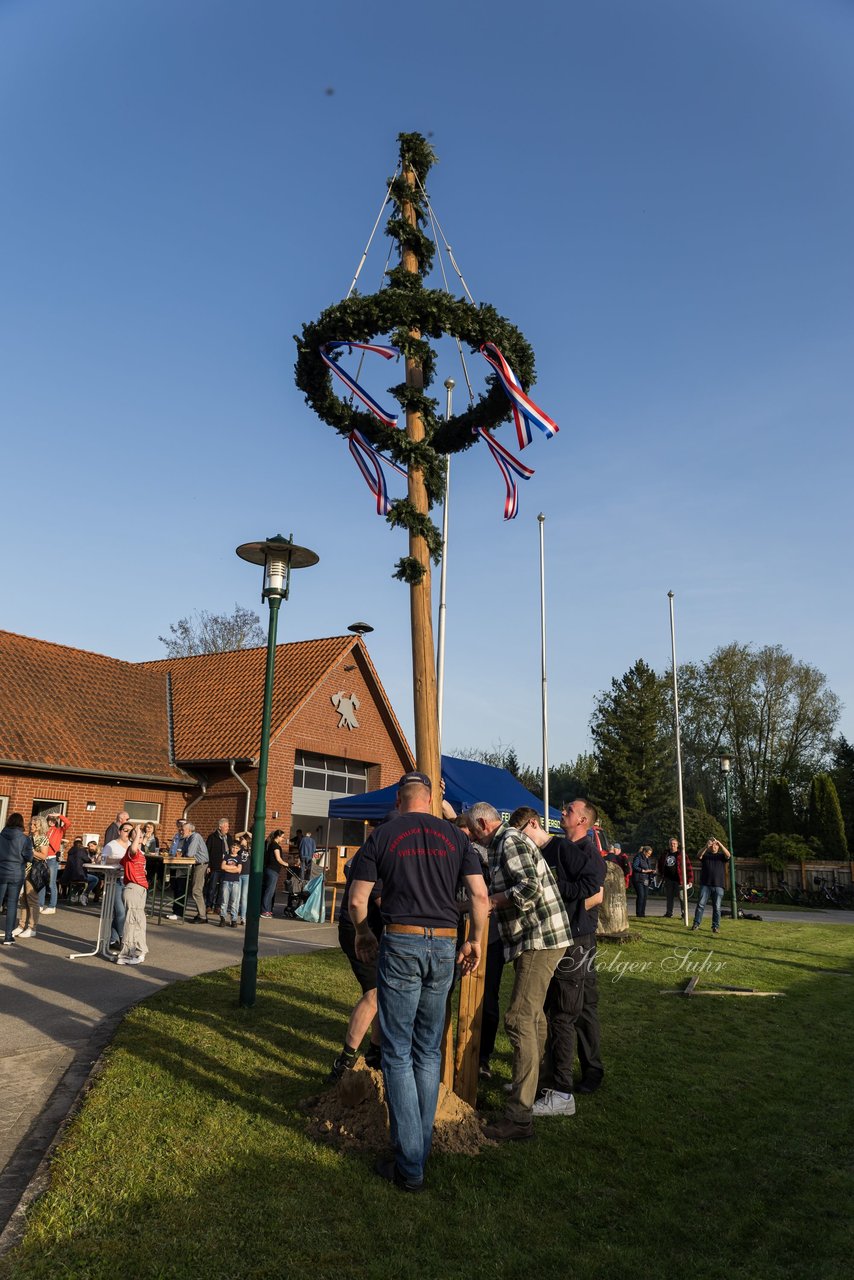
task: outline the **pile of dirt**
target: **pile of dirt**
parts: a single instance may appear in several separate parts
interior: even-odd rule
[[[352,1070],[346,1072],[340,1081],[323,1093],[306,1101],[310,1132],[317,1138],[345,1152],[382,1151],[389,1146],[388,1114],[381,1072],[367,1066],[360,1057]],[[473,1108],[440,1084],[434,1128],[433,1151],[476,1156],[483,1146],[493,1145],[484,1137],[479,1119]]]

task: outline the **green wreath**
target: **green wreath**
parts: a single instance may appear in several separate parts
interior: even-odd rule
[[[495,343],[527,391],[535,380],[534,352],[520,331],[488,304],[477,305],[443,291],[424,289],[422,276],[432,260],[434,246],[420,228],[426,216],[420,189],[408,187],[401,176],[391,182],[391,194],[397,208],[385,231],[402,248],[412,249],[418,261],[419,273],[408,273],[399,266],[388,272],[389,287],[369,296],[355,295],[326,309],[315,322],[306,323],[295,340],[298,350],[294,379],[319,418],[345,437],[356,428],[376,447],[404,467],[414,465],[423,471],[429,506],[441,500],[444,491],[445,455],[465,450],[476,442],[475,428],[491,431],[512,417],[512,406],[494,371],[486,377],[486,390],[475,403],[446,421],[437,415],[438,401],[425,393],[434,377],[436,356],[427,339],[450,334],[476,353],[485,341]],[[384,335],[406,356],[421,362],[424,390],[407,386],[405,380],[388,389],[405,414],[407,409],[420,410],[425,430],[424,440],[415,444],[402,429],[387,426],[369,412],[346,401],[334,390],[332,375],[320,356],[320,347],[331,342],[370,342]],[[402,525],[425,537],[432,559],[438,563],[442,537],[428,516],[419,515],[406,499],[395,502],[386,518],[392,526]],[[418,134],[400,134],[401,158],[413,166],[421,186],[435,157],[427,142]],[[409,582],[418,581],[424,569],[409,556],[398,563],[396,576]],[[419,225],[413,228],[400,214],[404,201],[414,206]],[[412,328],[422,333],[418,340],[410,336]]]

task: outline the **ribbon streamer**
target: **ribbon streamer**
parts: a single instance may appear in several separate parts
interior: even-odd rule
[[[383,461],[405,479],[408,473],[395,463],[383,457],[359,431],[354,429],[348,437],[349,449],[376,501],[377,514],[386,515],[391,507],[385,476],[382,466]]]
[[[482,428],[476,428],[475,433],[483,439],[489,449],[504,477],[507,491],[504,512],[505,521],[515,518],[518,513],[518,488],[513,473],[523,479],[530,479],[535,471],[525,465]]]
[[[512,405],[518,440],[520,449],[524,449],[533,440],[532,427],[535,426],[549,438],[553,437],[559,430],[557,424],[547,415],[524,393],[517,377],[497,347],[491,341],[480,346],[480,352],[496,372]],[[493,352],[494,359],[488,352]]]
[[[344,382],[352,394],[359,398],[369,411],[375,415],[385,426],[397,427],[397,415],[384,410],[360,385],[353,376],[346,372],[330,355],[333,350],[346,346],[350,351],[354,348],[379,354],[386,359],[398,357],[400,353],[398,348],[379,344],[342,341],[333,341],[320,345],[319,352],[322,360],[331,371]]]

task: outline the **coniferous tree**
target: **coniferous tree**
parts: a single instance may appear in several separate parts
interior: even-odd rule
[[[618,835],[629,833],[646,811],[657,808],[672,798],[675,782],[670,709],[665,681],[641,659],[620,679],[612,680],[611,689],[599,696],[591,722],[596,761],[596,786],[599,797],[613,819]]]
[[[849,849],[854,848],[854,745],[848,742],[844,736],[840,736],[833,745],[831,776],[836,787],[845,827],[846,837]]]
[[[769,784],[767,796],[767,820],[769,832],[779,834],[794,834],[797,826],[791,793],[787,781],[782,778],[772,779]]]
[[[838,795],[832,778],[827,773],[821,773],[814,776],[810,789],[808,815],[809,835],[819,841],[826,857],[834,859],[848,859],[848,848]]]

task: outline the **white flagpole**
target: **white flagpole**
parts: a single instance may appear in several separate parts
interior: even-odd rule
[[[684,803],[683,792],[681,747],[676,656],[674,609],[674,592],[668,591],[670,618],[674,706],[677,764],[677,771],[681,858],[683,923],[687,926],[689,921],[687,873],[685,842]]]
[[[544,530],[545,516],[542,512],[538,515],[539,531],[540,557],[541,630],[541,669],[542,691],[542,730],[544,829],[549,832],[549,781],[548,748],[548,710],[547,687],[546,638],[545,573],[544,556]]]
[[[445,644],[446,610],[446,589],[450,476],[450,453],[446,457],[446,474],[442,526],[442,549],[440,577],[437,646],[437,712],[440,759],[441,761],[443,716]],[[447,395],[446,402],[446,421],[450,419],[452,410],[452,395],[455,382],[453,378],[447,378],[444,383]]]

